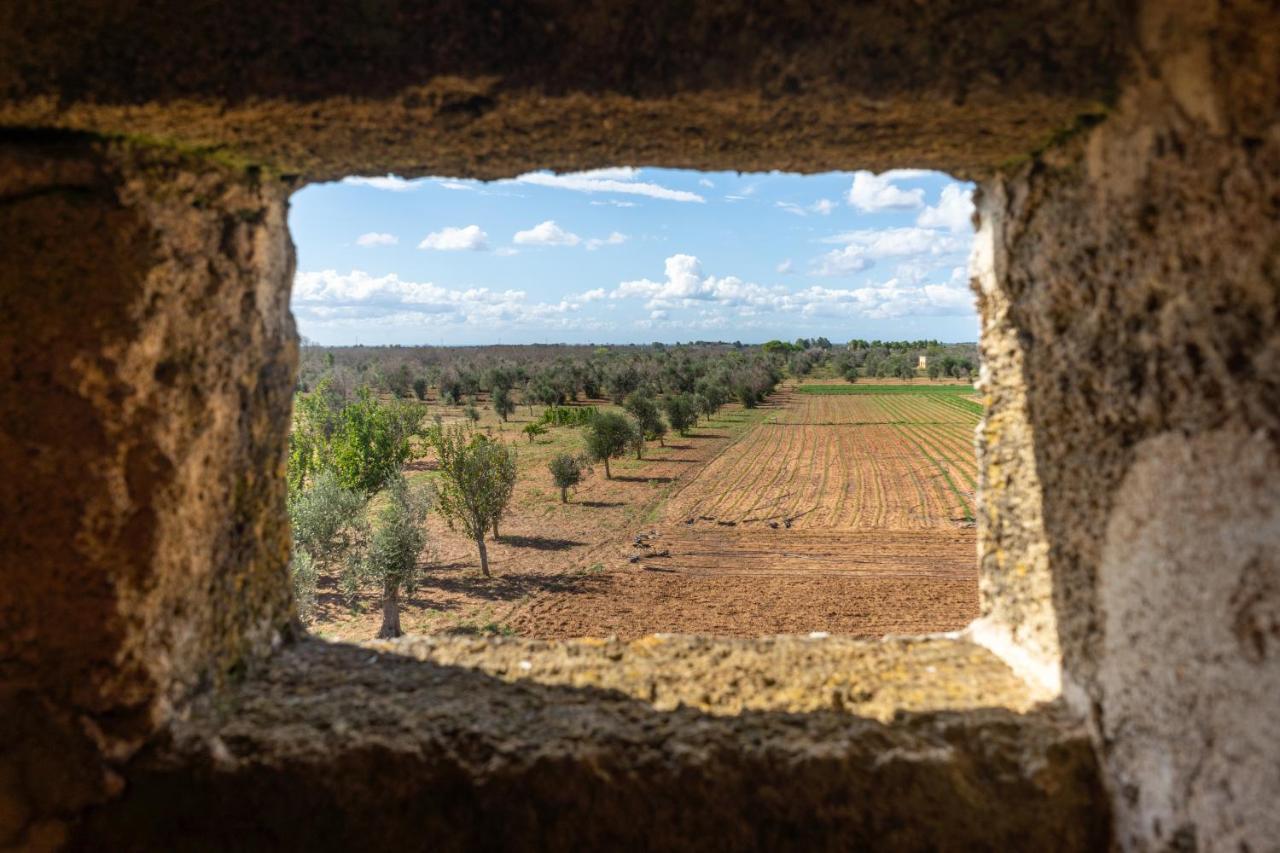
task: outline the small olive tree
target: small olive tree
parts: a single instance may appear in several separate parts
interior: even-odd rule
[[[508,388],[502,387],[498,387],[493,392],[491,402],[494,412],[500,417],[503,422],[507,421],[509,416],[514,412],[516,407]]]
[[[643,437],[649,440],[658,440],[661,444],[667,431],[667,427],[654,400],[645,391],[636,391],[629,394],[623,404],[626,411],[635,418],[640,427]]]
[[[668,421],[673,429],[677,430],[682,435],[686,435],[690,427],[694,425],[698,414],[692,399],[688,395],[682,394],[667,396],[663,404]]]
[[[288,509],[293,537],[293,551],[290,568],[299,615],[305,621],[310,619],[314,610],[317,577],[323,571],[346,572],[350,565],[360,561],[360,552],[367,534],[364,517],[367,498],[358,491],[343,488],[336,471],[323,470],[306,486],[289,494]]]
[[[412,593],[420,576],[420,558],[428,540],[423,524],[432,502],[429,490],[412,487],[401,473],[388,480],[384,494],[385,500],[375,513],[364,559],[352,562],[343,583],[351,594],[362,584],[371,583],[381,587],[383,618],[377,637],[383,639],[401,636],[400,615],[400,592]]]
[[[429,440],[439,456],[441,477],[437,505],[452,529],[460,529],[477,544],[483,576],[491,577],[484,537],[491,528],[497,537],[497,525],[511,498],[517,473],[514,451],[464,427],[456,426],[449,428],[437,427],[430,432]]]
[[[567,503],[568,489],[576,486],[581,482],[583,475],[583,466],[578,457],[567,453],[560,453],[550,461],[549,468],[556,486],[560,491],[562,503]]]
[[[635,427],[630,419],[618,412],[604,412],[597,415],[588,422],[585,432],[587,449],[592,458],[604,463],[607,480],[612,478],[608,459],[619,457],[629,446]]]

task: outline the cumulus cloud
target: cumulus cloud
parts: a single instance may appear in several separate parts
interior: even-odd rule
[[[620,167],[557,175],[547,172],[535,172],[522,175],[513,180],[520,183],[557,188],[586,193],[605,193],[637,195],[672,201],[701,203],[706,200],[697,193],[670,188],[651,182],[640,181],[640,169],[628,167]]]
[[[734,276],[721,278],[703,275],[700,261],[697,257],[685,254],[677,254],[667,258],[664,266],[665,278],[662,282],[643,279],[623,282],[611,293],[611,298],[646,298],[646,308],[655,309],[685,307],[702,302],[714,302],[724,306],[769,305],[772,296],[780,292],[780,288],[772,289],[746,282]]]
[[[419,243],[418,248],[446,251],[471,250],[485,250],[488,246],[488,235],[477,225],[471,225],[464,227],[446,227],[439,231],[430,233]]]
[[[398,244],[398,238],[394,235],[388,233],[372,232],[367,232],[357,237],[356,244],[361,247],[393,246]]]
[[[574,300],[578,302],[584,303],[602,300],[606,297],[606,292],[604,288],[596,288],[578,295]]]
[[[868,269],[877,260],[892,258],[922,258],[935,261],[951,256],[960,255],[968,251],[969,241],[959,236],[919,227],[903,227],[899,228],[854,230],[823,238],[822,242],[844,244],[842,248],[825,253],[816,263],[815,274],[826,276],[843,275]]]
[[[517,232],[513,238],[513,242],[519,245],[546,246],[574,246],[583,241],[579,236],[560,227],[552,220],[546,220],[530,229]]]
[[[776,266],[776,272],[780,274],[789,274],[793,272],[794,266],[792,260],[788,258]]]
[[[913,172],[904,169],[877,175],[867,171],[855,172],[852,185],[847,195],[848,201],[854,207],[865,212],[874,212],[888,210],[915,210],[924,206],[924,190],[919,188],[905,190],[892,183],[895,178],[903,179],[916,176]]]
[[[328,326],[379,324],[437,326],[443,323],[477,326],[486,329],[517,326],[543,328],[601,328],[600,321],[579,314],[583,304],[603,298],[603,289],[553,302],[530,302],[525,292],[517,290],[494,291],[486,288],[450,289],[432,283],[404,280],[395,274],[373,276],[361,270],[340,273],[330,270],[297,273],[293,290],[293,308],[301,319],[311,324]]]
[[[343,184],[365,186],[380,190],[398,192],[413,191],[421,182],[412,182],[393,175],[388,175],[383,177],[366,177],[354,176],[343,179]]]
[[[918,216],[916,224],[922,227],[946,229],[956,234],[972,230],[971,218],[973,213],[972,190],[958,183],[952,183],[943,187],[938,205],[926,207]]]
[[[457,191],[474,191],[478,188],[470,184],[459,181],[443,179],[437,182],[440,187],[445,189]]]
[[[961,268],[956,268],[946,281],[891,278],[887,281],[846,288],[814,286],[795,291],[779,286],[766,287],[731,276],[720,277],[706,274],[698,258],[683,253],[666,258],[663,281],[644,279],[621,282],[609,297],[616,300],[643,299],[650,321],[667,320],[672,324],[691,328],[748,327],[775,322],[779,316],[788,315],[801,318],[888,319],[906,316],[960,316],[973,314],[972,299]]]
[[[628,236],[620,232],[614,231],[604,238],[591,238],[586,241],[586,249],[593,251],[604,246],[619,245],[628,241]]]

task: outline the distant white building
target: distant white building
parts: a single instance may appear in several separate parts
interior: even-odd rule
[[[921,354],[918,358],[917,370],[927,370],[927,356]]]

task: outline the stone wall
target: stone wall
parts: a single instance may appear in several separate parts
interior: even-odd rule
[[[1280,722],[1273,711],[1280,696],[1280,272],[1280,31],[1273,7],[1244,4],[1225,12],[1206,4],[1152,3],[1141,16],[1135,76],[1106,122],[985,183],[980,206],[987,239],[978,278],[984,313],[985,382],[993,407],[982,434],[984,618],[1050,666],[1059,648],[1066,695],[1091,717],[1113,789],[1121,842],[1132,848],[1266,849],[1280,836]]]
[[[286,299],[294,258],[286,231],[284,186],[165,152],[57,132],[7,135],[0,143],[0,394],[0,532],[4,563],[0,610],[0,847],[13,842],[29,819],[28,842],[59,835],[55,819],[120,790],[114,770],[194,692],[216,686],[279,643],[292,614],[286,572],[288,533],[283,504],[285,440],[296,359],[296,338]]]
[[[1280,15],[1271,3],[912,2],[779,4],[760,11],[719,3],[348,4],[302,19],[291,5],[233,2],[185,8],[181,27],[164,4],[83,1],[18,7],[0,16],[0,535],[4,561],[0,614],[0,843],[55,847],[92,804],[115,798],[130,815],[129,780],[161,779],[146,795],[181,800],[183,779],[234,799],[235,778],[201,775],[227,757],[217,743],[156,755],[192,695],[250,745],[295,732],[278,683],[306,685],[318,713],[337,689],[349,708],[378,708],[376,694],[340,677],[354,656],[336,651],[318,686],[275,658],[276,683],[250,677],[290,624],[281,479],[295,343],[286,301],[292,268],[284,201],[298,184],[354,172],[499,176],[534,168],[656,164],[714,169],[934,167],[981,179],[976,283],[983,316],[984,389],[992,409],[980,433],[983,619],[974,633],[1026,673],[1061,690],[1092,731],[1124,848],[1266,849],[1279,836],[1276,697],[1280,695],[1280,127]],[[909,725],[836,747],[881,773],[871,743],[965,762],[989,735],[1023,748],[1012,715],[959,721],[957,743],[921,740]],[[696,728],[658,760],[670,779],[697,765],[708,790],[733,766],[745,791],[762,767],[787,767],[786,747],[744,764],[730,743],[725,764],[701,762]],[[426,726],[432,748],[457,755],[510,718]],[[256,732],[253,718],[222,720],[220,701],[255,695],[274,728]],[[323,753],[305,752],[282,778],[328,785]],[[494,714],[529,708],[528,691],[508,685],[492,692]],[[628,768],[616,742],[562,759]],[[960,797],[988,773],[965,772],[946,795]],[[373,826],[378,803],[337,798],[358,808]]]

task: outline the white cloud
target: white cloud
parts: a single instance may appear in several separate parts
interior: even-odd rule
[[[485,288],[450,289],[432,283],[402,280],[397,275],[373,276],[359,269],[343,274],[330,270],[297,273],[294,281],[292,307],[299,318],[310,325],[329,326],[405,325],[425,328],[445,323],[474,326],[487,330],[503,327],[586,329],[604,327],[602,321],[580,314],[583,304],[603,298],[603,289],[549,303],[528,301],[526,292],[516,290],[494,291]]]
[[[972,229],[971,217],[973,212],[972,191],[957,183],[951,183],[943,187],[938,205],[927,207],[918,215],[917,225],[927,228],[944,228],[954,233],[966,232]]]
[[[864,247],[854,245],[850,245],[841,249],[828,252],[819,259],[815,274],[823,276],[838,276],[857,272],[870,268],[875,262],[867,257]]]
[[[707,178],[704,177],[699,179],[698,184],[703,187],[708,188],[714,188],[715,185],[714,182]]]
[[[483,250],[487,248],[487,234],[477,225],[471,225],[464,227],[446,227],[439,231],[430,233],[419,243],[418,248],[446,251],[469,250]]]
[[[788,258],[776,266],[776,272],[780,274],[789,274],[793,272],[794,266],[792,260]]]
[[[602,238],[591,238],[586,241],[586,249],[593,251],[603,246],[624,244],[629,239],[627,235],[614,231],[608,237]]]
[[[509,246],[498,247],[494,252],[495,255],[505,257],[519,254],[519,250]]]
[[[907,316],[953,316],[973,314],[973,301],[961,267],[953,270],[947,282],[920,282],[893,278],[885,282],[848,288],[809,287],[795,292],[779,286],[766,287],[729,276],[706,275],[697,257],[681,254],[666,258],[664,281],[653,281],[646,279],[622,282],[610,295],[612,299],[642,299],[650,314],[647,322],[662,320],[673,326],[693,328],[752,327],[775,323],[781,315],[799,318],[886,319]]]
[[[776,202],[776,206],[790,213],[801,216],[805,216],[812,212],[821,215],[828,215],[837,207],[837,203],[828,199],[820,199],[809,206],[804,206],[791,202],[780,201]]]
[[[849,204],[865,212],[873,212],[885,210],[909,210],[918,209],[924,206],[924,190],[920,188],[905,190],[893,184],[893,178],[904,178],[917,176],[906,170],[899,170],[895,172],[888,172],[878,176],[870,172],[862,171],[855,172],[853,182],[847,196]]]
[[[594,206],[612,206],[622,208],[630,208],[639,206],[636,202],[610,199],[604,200],[593,200],[588,203]]]
[[[393,246],[398,244],[398,238],[394,235],[387,233],[373,232],[369,232],[359,236],[356,240],[356,244],[361,247]]]
[[[604,288],[598,288],[584,292],[576,297],[576,301],[584,303],[602,300],[606,297],[606,292]]]
[[[676,254],[665,260],[665,279],[660,282],[644,279],[623,282],[611,293],[611,298],[646,298],[646,308],[653,309],[687,307],[703,302],[715,302],[720,304],[737,306],[770,304],[772,297],[784,291],[780,288],[769,288],[746,282],[734,276],[722,278],[703,275],[699,258],[686,254]]]
[[[913,258],[932,261],[931,267],[947,257],[963,255],[970,248],[970,241],[964,237],[916,227],[856,230],[823,238],[822,242],[844,244],[843,248],[828,252],[817,261],[815,274],[827,276],[842,275],[867,269],[877,260],[892,258]]]
[[[519,245],[546,246],[574,246],[583,241],[579,236],[560,227],[552,220],[546,220],[530,229],[517,232],[513,238],[513,242]]]
[[[515,182],[588,193],[599,192],[638,195],[659,199],[683,202],[704,202],[705,198],[695,193],[669,188],[658,184],[638,180],[641,170],[629,167],[620,167],[557,175],[547,172],[528,173],[515,178]]]
[[[345,178],[341,181],[345,184],[366,186],[380,190],[399,192],[412,191],[419,186],[421,182],[413,182],[391,175],[383,177],[366,177],[354,176]]]
[[[445,180],[443,179],[438,181],[438,185],[442,188],[457,191],[474,191],[478,188],[470,184],[454,180]]]

